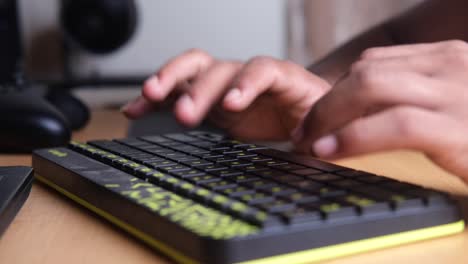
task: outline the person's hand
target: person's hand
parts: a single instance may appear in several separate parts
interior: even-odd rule
[[[359,60],[350,68],[350,72],[345,76],[325,95],[317,102],[304,120],[302,128],[293,136],[300,151],[314,154],[322,158],[332,159],[373,152],[398,149],[412,149],[422,151],[437,164],[449,171],[458,175],[468,182],[468,44],[461,41],[448,41],[438,43],[396,46],[370,49],[364,52]]]
[[[156,110],[169,102],[174,108],[176,118],[183,124],[189,126],[195,126],[206,117],[232,135],[241,139],[280,140],[289,139],[292,131],[302,120],[316,100],[326,92],[330,87],[327,82],[309,72],[301,66],[289,62],[266,57],[257,57],[244,64],[239,62],[217,60],[201,50],[191,50],[171,60],[145,83],[141,96],[126,106],[123,111],[129,118],[138,118],[149,112]]]

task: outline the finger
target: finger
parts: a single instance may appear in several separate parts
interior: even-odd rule
[[[267,92],[279,98],[278,102],[284,106],[295,104],[305,98],[308,93],[314,93],[316,98],[322,95],[329,86],[328,83],[312,74],[299,65],[266,57],[258,57],[249,61],[233,82],[233,89],[225,96],[223,104],[226,109],[232,111],[242,111],[248,108],[258,96]],[[315,87],[310,87],[310,83],[317,84]],[[313,100],[313,95],[307,97]]]
[[[399,104],[404,105],[411,105],[431,109],[436,108],[438,103],[439,93],[438,89],[430,89],[429,80],[425,77],[414,73],[397,71],[383,67],[382,70],[375,69],[365,72],[352,73],[335,86],[331,91],[320,99],[312,108],[304,120],[303,125],[303,131],[299,133],[302,138],[296,138],[296,141],[300,141],[306,144],[342,126],[346,123],[357,118],[382,109]]]
[[[129,102],[121,108],[121,112],[125,114],[128,118],[133,119],[137,119],[142,117],[147,114],[155,111],[164,110],[170,109],[179,98],[183,91],[189,90],[188,85],[181,85],[177,90],[177,91],[172,93],[166,97],[164,101],[160,102],[154,102],[148,101],[145,97],[141,96]]]
[[[211,108],[220,98],[225,92],[227,87],[231,84],[232,80],[241,67],[241,63],[220,62],[215,64],[196,79],[194,81],[189,91],[184,95],[180,99],[176,104],[175,109],[176,116],[180,122],[186,125],[193,126],[199,123],[206,115]]]
[[[187,52],[171,60],[159,70],[157,74],[146,81],[142,92],[144,97],[151,101],[160,101],[165,99],[168,94],[172,91],[180,84],[189,81],[208,68],[214,63],[214,59],[208,54],[203,51],[194,49]]]
[[[468,166],[468,160],[464,154],[467,150],[466,138],[464,134],[466,130],[462,123],[436,112],[414,107],[403,106],[390,109],[366,118],[355,121],[333,133],[318,140],[311,146],[311,151],[322,158],[333,159],[384,151],[410,149],[424,152],[434,161],[442,167],[461,176],[467,176]]]
[[[430,53],[439,51],[442,49],[446,49],[449,47],[457,49],[463,49],[463,46],[466,46],[466,43],[462,43],[462,41],[452,40],[448,40],[450,41],[445,41],[433,43],[409,44],[399,45],[384,47],[377,47],[366,49],[361,55],[361,60],[367,60],[382,59],[396,57],[404,57],[413,55]]]
[[[428,152],[432,152],[433,144],[441,144],[441,139],[435,140],[447,132],[445,128],[440,128],[440,125],[443,120],[443,116],[437,113],[416,107],[406,106],[401,106],[388,109],[384,111],[365,118],[357,119],[332,133],[320,138],[312,144],[311,152],[323,158],[332,158],[363,154],[394,149],[419,149]]]
[[[125,116],[131,119],[136,119],[141,117],[147,113],[153,111],[154,109],[154,105],[146,99],[144,97],[140,96],[127,104],[121,108],[121,112],[125,114]]]

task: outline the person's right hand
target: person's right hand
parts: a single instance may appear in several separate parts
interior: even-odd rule
[[[228,133],[237,138],[247,140],[284,140],[289,139],[292,132],[300,123],[315,102],[330,89],[330,85],[324,80],[309,72],[301,66],[289,62],[266,57],[257,57],[245,63],[217,60],[205,52],[198,50],[191,50],[171,60],[159,70],[157,74],[147,80],[144,86],[141,96],[123,108],[123,112],[130,118],[138,118],[149,112],[154,111],[169,102],[174,108],[176,118],[183,124],[189,126],[195,126],[207,117],[216,125],[225,129]]]

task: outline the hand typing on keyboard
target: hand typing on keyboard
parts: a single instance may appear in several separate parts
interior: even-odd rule
[[[323,158],[336,158],[372,152],[392,150],[404,148],[422,151],[438,165],[468,182],[468,141],[466,135],[468,131],[466,123],[468,116],[467,107],[466,86],[468,82],[468,44],[461,41],[446,41],[437,43],[409,45],[370,49],[361,56],[361,60],[354,64],[349,74],[335,85],[333,89],[316,103],[304,122],[303,139],[297,138],[298,145],[304,152],[317,154]]]
[[[215,124],[225,129],[236,138],[252,140],[282,140],[289,139],[292,131],[307,113],[315,101],[329,89],[329,83],[309,72],[301,66],[288,62],[265,57],[257,57],[246,63],[217,60],[202,51],[196,50],[191,50],[173,59],[160,69],[157,74],[149,79],[144,86],[142,96],[129,104],[123,110],[126,115],[132,118],[137,118],[171,101],[174,102],[175,115],[181,123],[191,126],[196,124],[206,117],[210,118]]]
[[[193,50],[173,59],[160,69],[158,73],[146,82],[142,96],[126,106],[124,112],[130,117],[137,118],[175,97],[174,110],[178,119],[186,125],[195,125],[207,116],[216,124],[240,139],[281,140],[288,139],[292,133],[299,151],[314,154],[324,158],[337,158],[378,151],[408,148],[422,151],[440,166],[468,180],[468,161],[465,154],[468,144],[466,140],[466,128],[463,121],[467,118],[464,95],[468,69],[466,61],[468,45],[460,41],[445,41],[445,42],[376,48],[365,51],[359,60],[352,65],[348,75],[338,81],[326,96],[322,96],[329,88],[327,82],[293,63],[262,57],[255,58],[246,63],[219,61],[199,50]]]

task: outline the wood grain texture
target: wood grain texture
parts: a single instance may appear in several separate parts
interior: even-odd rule
[[[59,264],[68,263],[73,264],[110,263],[114,264],[127,263],[137,264],[150,263],[172,263],[156,252],[130,236],[43,185],[35,183],[27,202],[0,241],[0,263],[39,264]],[[468,190],[456,177],[452,176],[433,165],[421,154],[410,152],[392,152],[338,161],[340,164],[442,189],[451,192],[467,194]],[[418,261],[425,264],[438,263],[465,263],[468,258],[468,231],[464,233],[448,237],[351,256],[326,262],[330,264],[412,263]],[[94,112],[90,126],[73,136],[78,140],[125,137],[127,122],[118,112]],[[1,165],[30,165],[30,156],[4,156],[0,157]]]

